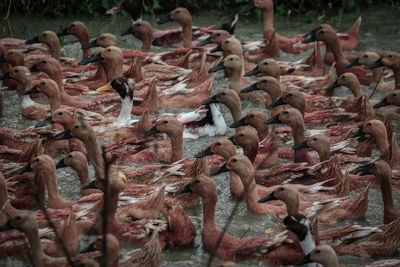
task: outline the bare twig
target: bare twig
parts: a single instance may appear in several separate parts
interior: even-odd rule
[[[370,100],[371,98],[374,94],[378,86],[379,82],[383,75],[384,71],[382,71],[380,76],[372,92],[369,97]]]

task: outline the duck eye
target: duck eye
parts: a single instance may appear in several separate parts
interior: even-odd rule
[[[72,155],[68,155],[68,158],[72,158]]]
[[[13,55],[15,53],[11,52],[10,51],[10,55]]]
[[[230,42],[228,40],[224,42],[228,44]]]
[[[390,54],[387,56],[390,58],[394,57]]]
[[[314,141],[317,141],[317,138],[313,138]]]
[[[41,160],[38,158],[36,158],[35,161],[38,162]]]
[[[99,38],[101,39],[99,40],[104,40],[105,38],[105,36],[103,36]]]
[[[217,146],[221,146],[221,143],[219,142],[218,141]]]
[[[180,13],[179,9],[178,11],[177,9],[176,13]]]
[[[111,52],[111,49],[107,49],[108,52]]]
[[[77,125],[73,128],[78,129],[79,129],[79,126]]]
[[[365,54],[364,57],[367,58],[368,56],[369,55]]]
[[[316,253],[320,253],[321,251],[320,250],[316,250]]]
[[[282,191],[285,191],[285,188],[282,187],[278,190]]]
[[[233,159],[232,162],[237,162],[237,159]]]
[[[290,113],[287,111],[282,112],[287,115],[288,114]]]
[[[200,183],[200,180],[196,180],[196,183]]]
[[[322,31],[319,32],[322,34],[326,33],[322,30]]]
[[[139,23],[136,25],[139,27],[141,27],[141,24]]]
[[[347,76],[342,76],[342,79],[345,79],[346,77]]]
[[[231,61],[233,61],[233,58],[228,59]]]
[[[63,115],[63,113],[62,112],[58,112],[58,115]]]
[[[221,36],[221,34],[219,33],[215,34],[218,36]]]
[[[221,94],[224,96],[227,94],[225,92]]]
[[[256,116],[253,114],[251,114],[250,117],[253,118]]]
[[[243,134],[239,134],[240,138],[241,137],[245,136]]]
[[[168,124],[168,121],[164,121],[165,124]]]
[[[18,73],[19,72],[18,68],[16,71],[15,69],[15,73]]]
[[[45,85],[47,83],[43,81],[42,84],[43,85]]]
[[[291,97],[293,95],[290,93],[286,96]]]
[[[47,64],[47,61],[43,60],[42,62],[43,64]]]
[[[75,27],[75,24],[71,24],[71,27]]]
[[[369,122],[368,124],[367,122],[367,126],[371,126],[373,125]]]
[[[263,65],[268,65],[268,62],[264,62]]]
[[[15,217],[16,220],[21,220],[22,218],[22,217],[18,215],[18,216]]]
[[[392,96],[394,96],[394,97],[398,95],[395,93],[393,93]]]
[[[47,33],[45,33],[42,35],[46,37],[47,35]]]

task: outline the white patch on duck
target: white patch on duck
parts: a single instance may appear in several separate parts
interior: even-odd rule
[[[129,124],[129,122],[131,119],[131,113],[133,105],[133,98],[130,97],[128,93],[127,93],[125,97],[125,98],[122,99],[122,104],[120,113],[115,124],[116,127],[122,127]]]
[[[298,223],[302,224],[304,226],[307,228],[307,232],[305,236],[304,240],[301,240],[300,243],[301,246],[305,255],[306,255],[309,253],[316,247],[310,223],[308,219],[302,218]],[[315,263],[310,263],[305,266],[312,267],[316,267],[319,266]]]
[[[345,236],[344,239],[349,239],[360,238],[365,237],[373,233],[384,232],[378,227],[362,227],[359,225],[354,225],[354,229],[355,228],[350,234]]]
[[[164,95],[171,95],[179,93],[184,94],[190,94],[194,92],[194,88],[192,89],[190,89],[186,88],[187,84],[186,83],[187,79],[186,79],[179,82],[173,86],[167,89],[163,90],[162,90],[161,94]]]
[[[33,106],[35,103],[30,97],[30,95],[24,95],[22,98],[22,100],[21,105],[23,109],[26,108]]]
[[[246,42],[243,46],[246,51],[251,51],[259,49],[264,46],[265,46],[265,45],[264,41],[253,41],[249,42]]]

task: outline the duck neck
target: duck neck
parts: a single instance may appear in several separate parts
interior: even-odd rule
[[[115,221],[115,215],[117,210],[119,197],[119,191],[115,191],[110,188],[112,186],[109,186],[110,190],[109,189],[108,200],[107,205],[108,205],[107,209],[107,213],[108,225],[110,228],[110,221],[111,223],[114,219]]]
[[[253,174],[250,175],[244,179],[241,176],[241,180],[243,184],[244,188],[244,197],[247,203],[247,206],[250,206],[255,207],[259,205],[258,201],[259,199],[258,194],[256,190],[256,183],[255,183]]]
[[[248,157],[251,162],[254,163],[254,161],[258,153],[258,140],[254,140],[256,139],[252,140],[251,141],[253,142],[247,143],[244,147],[243,145],[243,150],[244,154]],[[247,140],[249,141],[251,140]]]
[[[296,123],[296,125],[291,126],[292,133],[294,140],[294,145],[300,144],[301,143],[305,140],[304,129],[304,123],[302,122],[300,123]]]
[[[89,35],[87,28],[85,30],[81,31],[77,34],[75,35],[78,39],[81,45],[81,46],[85,46],[85,45],[89,44],[90,40]],[[86,59],[91,53],[91,49],[84,49],[83,52],[83,59]]]
[[[57,66],[59,67],[54,71],[50,73],[47,73],[51,79],[55,81],[57,83],[60,93],[61,100],[65,99],[68,95],[69,96],[65,91],[63,84],[63,80],[62,75],[61,66]]]
[[[153,39],[153,35],[152,31],[150,32],[148,33],[150,34],[146,34],[142,40],[142,44],[141,51],[146,52],[150,52]]]
[[[217,198],[217,193],[213,191],[213,194],[208,195],[207,198],[202,198],[203,206],[203,232],[207,232],[211,230],[215,230],[217,227],[215,223],[215,213]]]
[[[104,179],[105,177],[105,170],[104,161],[100,151],[97,145],[97,141],[94,135],[95,134],[91,135],[89,139],[84,141],[84,142],[89,160],[92,164],[96,174],[96,178],[100,179]]]
[[[86,159],[85,162],[81,163],[82,164],[73,169],[75,169],[79,178],[81,184],[88,184],[90,181],[88,171],[88,165]]]
[[[392,186],[391,175],[387,175],[387,176],[382,175],[380,178],[381,186],[381,191],[383,199],[384,207],[384,216],[393,210],[395,210],[393,201],[392,190]]]
[[[361,96],[362,94],[362,90],[359,82],[354,82],[350,84],[349,83],[348,87],[351,91],[353,94],[354,98],[357,98]]]
[[[299,212],[299,207],[300,205],[299,196],[297,193],[297,197],[289,201],[285,202],[287,209],[288,215],[292,215],[300,213]]]
[[[268,134],[269,133],[269,129],[267,124],[264,123],[264,122],[266,119],[263,121],[257,121],[257,123],[253,125],[252,125],[256,130],[260,141],[264,140]]]
[[[328,144],[328,149],[322,149],[318,151],[317,151],[319,155],[320,162],[326,161],[330,159],[330,149]]]
[[[121,59],[121,61],[119,60],[113,64],[108,64],[107,62],[103,65],[106,73],[107,78],[107,82],[111,82],[114,79],[121,77],[123,77],[123,59]]]
[[[192,22],[191,20],[186,23],[182,25],[183,39],[184,44],[184,48],[191,48],[192,42]]]
[[[49,48],[51,56],[59,62],[60,62],[60,44],[58,38],[56,42],[55,40],[55,42],[51,44],[47,44]]]
[[[268,89],[267,92],[270,96],[271,97],[271,101],[275,101],[281,97],[282,97],[282,91],[280,87],[281,86],[273,86],[273,87]]]
[[[56,93],[48,98],[50,106],[51,112],[52,113],[56,110],[60,108],[61,104],[61,100],[60,93],[57,91]]]
[[[133,99],[131,99],[128,95],[123,99],[122,100],[122,105],[120,113],[117,119],[117,124],[121,124],[124,125],[128,124],[128,123],[131,118],[131,113],[133,105]]]
[[[378,148],[382,157],[385,157],[389,155],[389,144],[387,136],[385,139],[382,135],[382,137],[375,138]]]
[[[48,206],[52,207],[54,203],[60,199],[60,194],[59,196],[57,181],[56,170],[54,166],[50,166],[48,170],[44,171],[45,179],[48,191]]]
[[[239,94],[241,89],[242,89],[242,83],[241,77],[242,79],[241,70],[242,69],[230,69],[231,71],[231,75],[229,78],[229,88],[234,90]],[[241,88],[238,88],[239,87]]]
[[[342,49],[339,42],[338,38],[337,37],[333,39],[335,40],[329,41],[331,42],[326,43],[327,48],[333,53],[336,64],[337,66],[340,62],[340,65],[344,65],[348,63],[348,61],[345,57]],[[337,75],[341,75],[341,72],[340,74]]]
[[[226,104],[231,113],[233,120],[233,121],[237,121],[241,119],[242,115],[242,108],[240,100],[239,103],[228,103]]]
[[[31,249],[31,257],[34,266],[41,266],[43,262],[43,258],[45,258],[45,255],[41,246],[38,229],[36,225],[36,227],[34,230],[25,232],[26,235],[29,241]]]
[[[373,82],[376,83],[378,83],[383,82],[384,78],[383,71],[384,67],[380,67],[372,69],[373,78]]]
[[[171,148],[172,152],[171,157],[171,163],[182,159],[183,157],[183,129],[180,130],[172,136],[169,136],[169,137],[171,141]]]
[[[271,9],[264,9],[263,8],[262,13],[264,28],[264,32],[267,31],[274,30],[273,21],[274,11],[273,13],[273,8]]]

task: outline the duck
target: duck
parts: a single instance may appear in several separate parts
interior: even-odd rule
[[[229,125],[230,128],[235,128],[249,125],[256,129],[259,140],[263,140],[267,137],[269,133],[269,128],[267,127],[269,126],[264,123],[267,119],[267,115],[264,113],[260,111],[252,111],[248,113],[245,116]]]
[[[0,70],[2,74],[4,74],[10,71],[11,67],[11,65],[7,62],[6,62],[5,58],[4,58],[7,52],[7,50],[1,43],[0,45]],[[15,80],[11,79],[5,79],[1,82],[3,82],[3,85],[7,86],[8,88],[15,89],[17,86],[17,84]]]
[[[381,57],[374,62],[366,66],[365,65],[365,69],[372,69],[384,66],[389,68],[392,69],[394,75],[395,81],[395,90],[400,90],[400,69],[399,64],[400,58],[400,54],[395,52],[385,52]]]
[[[57,34],[58,37],[68,36],[69,35],[73,35],[78,38],[78,40],[80,43],[82,47],[88,44],[90,40],[89,35],[88,29],[84,22],[80,21],[73,21],[64,28],[59,32]],[[83,49],[82,59],[86,59],[87,58],[91,55],[92,51],[89,49]]]
[[[44,44],[48,47],[50,55],[58,61],[60,62],[60,43],[58,37],[56,33],[52,31],[44,31],[39,34],[39,35],[32,38],[26,41],[25,44],[31,44],[40,43]]]
[[[204,105],[209,104],[214,104],[219,103],[223,104],[228,107],[228,108],[231,113],[234,122],[235,121],[239,120],[242,116],[242,108],[239,95],[238,95],[236,91],[231,89],[222,89],[217,93],[209,98],[202,101],[200,104]]]

